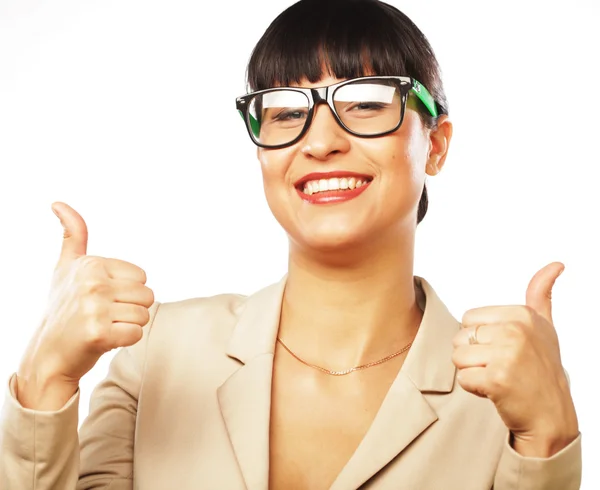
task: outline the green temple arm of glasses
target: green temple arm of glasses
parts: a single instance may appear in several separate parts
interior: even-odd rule
[[[438,113],[434,99],[426,88],[426,87],[416,80],[413,79],[413,86],[411,90],[413,91],[425,106],[433,117],[437,117]]]
[[[257,119],[255,118],[250,114],[248,114],[250,126],[253,133],[257,138],[260,132],[260,125]],[[238,110],[238,112],[242,118],[243,119],[244,119],[244,115],[242,111]]]

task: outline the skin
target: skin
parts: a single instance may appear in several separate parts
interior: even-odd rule
[[[60,256],[54,271],[46,313],[26,349],[17,372],[17,399],[23,407],[40,411],[54,411],[60,409],[77,391],[80,380],[96,363],[103,354],[117,348],[136,344],[142,337],[142,327],[148,323],[150,306],[154,303],[154,294],[146,285],[146,272],[136,265],[120,260],[87,255],[88,230],[85,221],[74,209],[64,203],[53,203],[53,210],[65,228]]]
[[[355,137],[339,127],[327,105],[319,105],[308,133],[293,146],[275,150],[258,149],[266,198],[275,217],[290,237],[288,281],[283,300],[279,336],[298,355],[310,363],[333,370],[341,370],[381,358],[400,349],[414,338],[423,315],[416,302],[413,280],[413,265],[417,207],[426,175],[435,176],[444,166],[452,136],[452,125],[447,116],[441,116],[436,130],[425,129],[410,98],[403,124],[395,133],[372,139]],[[491,398],[512,435],[513,448],[525,456],[549,457],[573,441],[579,433],[575,411],[562,365],[551,313],[550,296],[553,283],[565,266],[555,262],[538,271],[527,288],[527,304],[509,307],[491,306],[467,311],[462,321],[464,328],[456,335],[454,358],[461,387],[475,395]],[[278,344],[274,368],[271,433],[271,488],[289,488],[328,488],[361,441],[404,360],[405,354],[381,365],[343,377],[330,377],[300,363]],[[369,188],[354,200],[337,204],[315,205],[302,201],[293,184],[309,172],[346,170],[374,176]],[[336,83],[342,80],[326,76],[314,84],[301,82],[300,87],[317,87]],[[479,345],[469,345],[468,331],[478,325]]]
[[[413,341],[422,318],[413,284],[413,266],[416,211],[426,175],[434,176],[443,168],[452,136],[452,123],[443,115],[435,130],[425,129],[410,100],[402,127],[392,134],[372,139],[357,138],[341,129],[326,106],[319,106],[311,127],[302,140],[290,147],[277,150],[258,150],[267,200],[274,214],[290,237],[289,274],[283,301],[279,335],[291,349],[307,361],[332,370],[341,370],[385,357]],[[513,448],[525,456],[549,457],[573,441],[579,434],[577,418],[562,365],[551,310],[552,285],[565,266],[553,262],[539,271],[527,287],[525,305],[484,307],[467,311],[455,339],[453,359],[461,386],[474,395],[490,398],[512,435]],[[154,298],[142,269],[126,262],[87,255],[87,226],[78,212],[62,202],[52,205],[65,230],[61,254],[54,274],[47,312],[25,352],[17,374],[17,399],[24,407],[40,411],[58,411],[76,391],[80,380],[106,351],[134,344],[141,338]],[[404,360],[405,354],[377,366],[342,377],[330,377],[295,360],[279,344],[275,353],[272,391],[270,489],[328,488],[363,438]],[[346,170],[371,175],[374,181],[357,199],[338,204],[310,205],[301,199],[292,184],[310,171]],[[328,85],[340,81],[326,76],[315,84],[304,83],[304,87]],[[469,344],[469,333],[477,329],[479,344]]]
[[[319,105],[308,133],[293,146],[276,150],[258,149],[266,197],[273,214],[289,235],[290,243],[288,279],[283,301],[279,335],[293,351],[309,362],[333,370],[340,370],[382,358],[399,350],[414,338],[423,315],[416,302],[413,274],[413,264],[417,209],[426,175],[434,176],[443,168],[452,134],[452,125],[447,116],[442,116],[436,131],[426,130],[410,98],[403,123],[395,133],[372,139],[353,136],[340,127],[326,105]],[[275,356],[272,402],[270,488],[289,488],[290,482],[296,482],[294,488],[328,488],[363,438],[404,360],[405,354],[383,364],[342,377],[327,376],[300,363],[278,345]],[[373,176],[370,186],[356,199],[338,204],[316,205],[303,202],[293,184],[309,172],[345,170]],[[302,88],[335,84],[340,79],[325,77],[316,83],[301,83]]]
[[[409,325],[407,339],[414,331],[414,324],[420,314],[415,302],[413,282],[413,262],[417,207],[426,175],[436,175],[444,165],[452,133],[452,126],[447,116],[441,116],[438,130],[432,132],[424,128],[416,111],[407,109],[403,124],[395,133],[379,138],[370,139],[353,136],[338,125],[327,106],[319,105],[310,129],[301,141],[290,147],[277,150],[258,149],[266,197],[273,214],[290,237],[289,273],[282,315],[294,318],[281,323],[280,335],[303,353],[308,347],[315,360],[327,360],[331,367],[352,365],[389,351],[390,342],[397,341],[398,319]],[[359,198],[339,204],[317,205],[308,204],[299,197],[293,183],[312,171],[349,170],[374,176],[370,186]],[[315,84],[304,83],[303,88],[335,84],[339,79],[325,77]],[[315,351],[311,344],[316,335],[321,339],[322,351]],[[293,328],[292,322],[304,326],[300,329]]]

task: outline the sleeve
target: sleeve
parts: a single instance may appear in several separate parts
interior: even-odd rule
[[[11,376],[0,420],[0,490],[103,490],[133,490],[133,449],[138,397],[143,375],[146,347],[152,324],[159,308],[159,303],[155,303],[150,310],[150,322],[144,328],[143,338],[133,346],[119,350],[111,362],[107,377],[95,387],[91,397],[89,414],[78,432],[79,390],[60,410],[50,412],[30,410],[22,407],[16,399],[16,375]]]
[[[506,438],[494,481],[493,490],[579,490],[581,485],[582,469],[581,432],[577,438],[559,452],[548,458],[525,457],[516,452],[511,446],[509,441],[510,437]]]

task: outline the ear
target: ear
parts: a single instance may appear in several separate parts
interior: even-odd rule
[[[449,147],[453,132],[453,126],[447,115],[443,115],[438,118],[437,128],[432,130],[429,132],[430,148],[426,165],[426,174],[432,176],[437,175],[442,169],[445,162]]]

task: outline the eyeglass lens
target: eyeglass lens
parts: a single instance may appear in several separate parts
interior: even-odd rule
[[[345,127],[358,135],[371,136],[391,131],[398,126],[401,116],[402,96],[399,88],[395,83],[384,81],[359,80],[338,87],[333,94],[333,104],[338,117]],[[309,111],[309,100],[307,94],[291,89],[275,89],[256,96],[249,102],[249,122],[252,134],[256,142],[268,146],[285,145],[298,137],[306,125]]]

